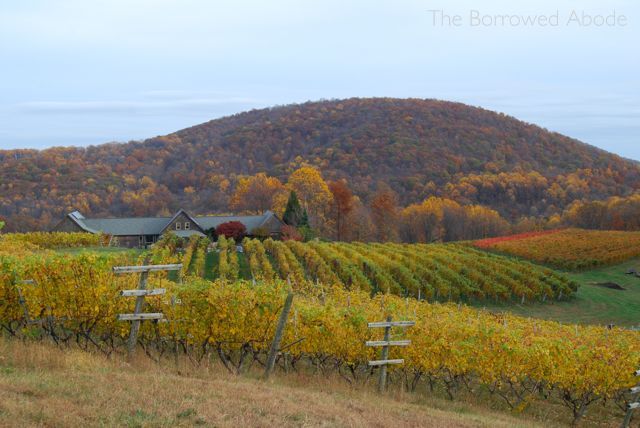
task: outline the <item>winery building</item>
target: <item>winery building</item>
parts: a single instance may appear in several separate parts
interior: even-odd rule
[[[171,232],[182,238],[188,238],[194,235],[205,236],[208,231],[224,223],[235,221],[242,223],[246,228],[248,236],[258,235],[262,236],[267,235],[276,238],[280,237],[281,229],[284,224],[273,212],[268,211],[261,215],[239,216],[193,216],[181,208],[173,217],[142,217],[120,218],[87,218],[77,211],[67,214],[63,220],[54,227],[52,231],[102,233],[111,236],[113,241],[120,246],[135,248],[136,247],[144,248],[156,242],[164,233]]]

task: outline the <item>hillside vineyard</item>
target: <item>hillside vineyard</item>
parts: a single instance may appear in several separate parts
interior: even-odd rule
[[[395,319],[413,320],[417,323],[398,337],[412,340],[410,348],[392,351],[391,358],[401,351],[406,364],[391,372],[392,380],[413,391],[423,382],[426,388],[439,387],[452,399],[465,388],[482,387],[512,408],[526,405],[531,400],[559,400],[578,421],[594,402],[608,407],[623,406],[626,399],[624,391],[634,384],[633,371],[637,368],[640,343],[636,332],[592,326],[562,325],[551,321],[531,320],[506,314],[494,314],[457,304],[435,304],[385,293],[371,297],[370,291],[294,279],[297,295],[283,343],[293,344],[286,351],[288,358],[299,370],[306,366],[322,375],[334,371],[351,382],[364,380],[372,374],[366,363],[374,357],[373,350],[364,346],[365,341],[375,339],[366,322],[391,316]],[[120,290],[136,288],[137,279],[132,276],[115,276],[111,267],[136,263],[134,253],[61,254],[17,241],[3,242],[0,253],[0,328],[13,337],[50,337],[59,344],[77,343],[81,348],[110,354],[121,351],[126,342],[129,328],[116,319],[116,314],[130,312],[131,301],[119,297]],[[213,282],[200,279],[202,247],[194,244],[182,260],[191,266],[180,284],[160,273],[151,275],[149,287],[166,289],[166,295],[147,297],[148,312],[162,313],[170,322],[142,325],[139,340],[149,354],[185,353],[195,365],[217,355],[229,370],[240,374],[243,360],[248,356],[250,364],[264,358],[289,283],[280,279],[236,280],[219,279]],[[139,256],[155,263],[178,262],[168,247],[157,246],[151,254]],[[340,252],[342,258],[357,260],[361,251],[355,246],[337,250],[327,243],[323,250]],[[48,322],[33,324],[25,314],[46,318]],[[229,242],[222,242],[221,255],[229,256]],[[65,236],[62,241],[70,245],[75,237]],[[30,279],[30,284],[16,287],[23,279]],[[293,261],[289,255],[275,257]],[[262,253],[252,241],[256,254]]]
[[[201,238],[192,239],[181,259],[184,275],[231,280],[289,280],[299,284],[315,283],[340,285],[349,290],[362,290],[372,295],[386,293],[417,298],[434,302],[459,301],[544,301],[571,297],[579,286],[562,274],[543,267],[478,250],[466,245],[421,245],[302,242],[246,239],[242,243],[243,253],[237,253],[234,241],[220,237],[216,249],[217,261],[205,272],[205,262],[209,240]],[[168,241],[161,241],[155,251],[161,253],[169,247],[161,245]],[[248,266],[241,270],[239,257]]]

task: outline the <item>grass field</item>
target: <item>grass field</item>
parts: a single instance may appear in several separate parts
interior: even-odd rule
[[[640,278],[624,274],[631,268],[640,268],[640,260],[633,260],[621,264],[577,273],[567,273],[571,278],[580,284],[578,291],[572,299],[566,301],[541,304],[536,303],[523,305],[501,304],[485,305],[489,310],[508,311],[521,315],[554,320],[569,323],[602,324],[612,323],[623,326],[640,326]],[[612,282],[621,285],[626,290],[617,290],[596,285],[596,283]]]
[[[138,255],[143,254],[144,250],[132,248],[114,247],[73,247],[71,248],[60,248],[55,250],[56,252],[64,254],[79,254],[88,252],[89,253],[103,254],[120,253],[129,253],[133,255]]]
[[[467,403],[433,399],[397,392],[381,398],[369,388],[354,388],[334,379],[297,374],[281,375],[266,383],[257,379],[257,374],[240,377],[229,375],[216,365],[197,369],[186,363],[178,370],[172,365],[164,367],[142,357],[131,364],[76,350],[61,350],[48,345],[8,341],[0,338],[0,426],[55,426],[59,427],[94,426],[165,427],[174,426],[256,426],[269,427],[282,426],[415,427],[422,426],[445,427],[534,427],[543,425]],[[546,427],[555,425],[545,420]]]

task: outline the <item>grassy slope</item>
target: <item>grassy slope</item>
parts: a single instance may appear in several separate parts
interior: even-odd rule
[[[604,324],[613,323],[617,325],[630,326],[640,325],[640,278],[625,274],[628,268],[640,268],[640,260],[632,260],[619,265],[606,267],[578,273],[568,273],[568,275],[581,284],[575,297],[570,300],[548,304],[503,305],[495,304],[485,306],[493,310],[507,310],[521,315],[556,320],[569,323],[577,323]],[[623,286],[626,290],[622,291],[605,288],[592,283],[613,282]]]
[[[495,427],[534,427],[536,423],[483,409],[466,403],[435,400],[426,402],[415,395],[400,394],[383,398],[363,389],[350,388],[344,383],[311,376],[298,375],[278,376],[267,384],[252,377],[233,377],[215,365],[196,369],[186,364],[177,372],[174,367],[158,366],[145,358],[134,361],[131,365],[76,350],[63,351],[46,345],[7,341],[0,338],[0,426],[254,426],[380,426]]]

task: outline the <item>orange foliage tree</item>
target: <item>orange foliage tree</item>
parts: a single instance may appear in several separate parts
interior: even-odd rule
[[[355,199],[345,180],[337,180],[329,183],[329,188],[333,196],[331,205],[330,206],[330,214],[335,230],[335,236],[338,241],[344,240],[347,234],[349,216],[355,207],[354,200]]]
[[[371,218],[376,230],[376,239],[382,242],[397,240],[398,235],[397,228],[397,221],[399,212],[397,199],[397,195],[385,184],[380,184],[378,190],[371,201],[370,206],[371,214]]]
[[[253,212],[257,212],[261,213],[268,210],[274,209],[279,196],[286,194],[286,190],[283,184],[277,178],[268,176],[264,173],[259,173],[253,176],[243,177],[239,179],[234,193],[231,198],[231,208],[238,211]]]

